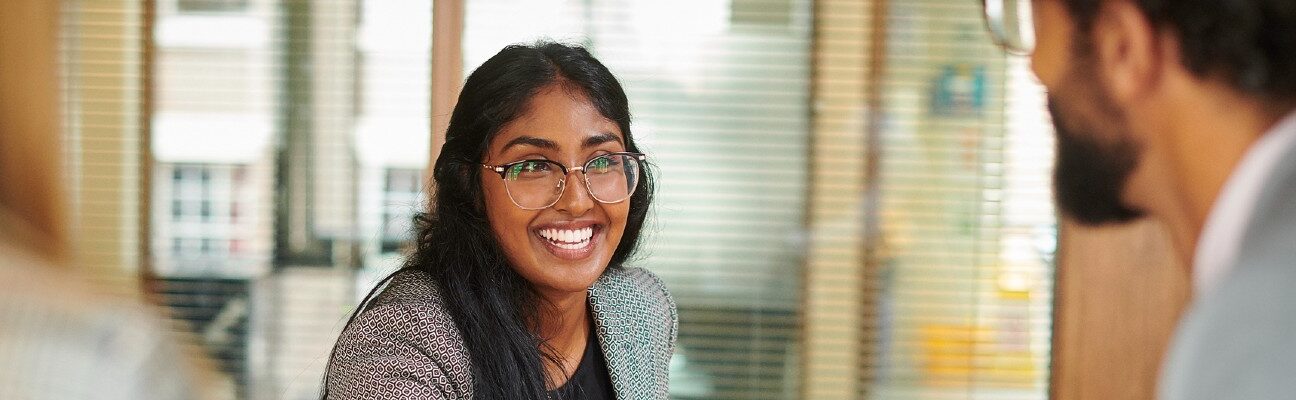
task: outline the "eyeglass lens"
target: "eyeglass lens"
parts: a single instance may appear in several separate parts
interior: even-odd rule
[[[1031,0],[984,0],[983,3],[986,22],[995,42],[1011,53],[1024,55],[1032,52],[1035,44],[1033,20]]]

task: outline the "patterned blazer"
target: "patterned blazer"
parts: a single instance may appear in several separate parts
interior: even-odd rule
[[[327,368],[327,391],[329,399],[472,399],[473,391],[470,357],[455,323],[445,308],[440,290],[424,272],[410,271],[398,275],[344,331],[337,342],[334,356]],[[638,268],[609,268],[589,290],[589,300],[600,347],[604,355],[616,397],[620,399],[667,399],[668,365],[675,348],[678,324],[674,301],[659,279],[649,271]]]

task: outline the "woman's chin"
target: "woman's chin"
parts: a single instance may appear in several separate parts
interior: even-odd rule
[[[552,258],[551,262],[544,262],[540,273],[540,278],[546,282],[531,282],[558,292],[584,292],[597,281],[606,269],[609,257],[598,253],[593,253],[577,260],[568,260],[555,257],[545,257]]]
[[[551,240],[536,232],[531,232],[531,249],[535,265],[529,266],[534,269],[528,278],[536,278],[531,282],[543,292],[562,293],[571,293],[584,292],[597,281],[607,267],[613,250],[608,247],[606,231],[602,226],[597,226],[588,238],[577,237],[570,241]]]

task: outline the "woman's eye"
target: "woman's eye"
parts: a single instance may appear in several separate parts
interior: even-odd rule
[[[507,170],[508,179],[513,180],[531,178],[535,178],[546,174],[553,169],[550,163],[541,161],[523,161],[515,164]]]
[[[525,172],[537,172],[544,171],[549,169],[548,163],[540,162],[529,161],[522,163]]]
[[[616,165],[616,161],[611,157],[603,156],[605,157],[599,157],[594,159],[589,162],[589,172],[607,172],[611,168]]]

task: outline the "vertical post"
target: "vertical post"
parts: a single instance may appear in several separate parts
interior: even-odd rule
[[[867,189],[875,172],[874,162],[870,160],[869,136],[874,128],[875,80],[882,61],[879,55],[882,27],[877,26],[886,15],[877,13],[886,0],[868,1],[821,1],[814,4],[814,15],[812,91],[811,176],[807,223],[812,238],[804,271],[801,344],[802,350],[800,394],[805,399],[853,399],[858,397],[870,372],[867,339],[872,331],[872,285],[876,285],[867,258],[871,230],[866,229],[870,199]]]
[[[68,228],[65,209],[65,197],[59,160],[59,126],[57,66],[58,54],[58,16],[59,2],[36,0],[12,0],[0,8],[0,226],[4,227],[6,239],[19,240],[21,245],[39,252],[53,261],[66,261]]]
[[[858,363],[859,371],[858,396],[867,399],[869,384],[874,381],[879,358],[875,346],[870,345],[880,330],[879,317],[879,305],[882,287],[880,270],[883,259],[884,238],[881,232],[881,216],[879,203],[881,199],[880,177],[881,153],[881,139],[884,127],[880,117],[883,107],[885,68],[887,61],[889,0],[873,0],[870,12],[868,67],[865,74],[866,109],[869,115],[865,127],[864,201],[863,258],[863,277],[858,287],[861,294],[860,314],[869,316],[870,320],[862,321],[861,342]]]
[[[444,142],[450,116],[461,88],[463,76],[462,43],[465,10],[463,0],[435,0],[433,3],[431,88],[431,126],[430,155],[426,176],[430,179],[434,165]]]
[[[154,82],[155,41],[152,33],[156,20],[156,0],[141,0],[141,13],[142,23],[137,29],[141,38],[140,81],[140,110],[137,120],[141,131],[139,149],[140,153],[138,169],[139,177],[137,198],[140,202],[138,220],[139,228],[137,234],[139,242],[139,275],[143,283],[154,277],[152,273],[154,269],[151,243],[153,232],[151,213],[151,202],[153,190],[153,178],[154,157],[152,153],[152,123],[155,105]]]

